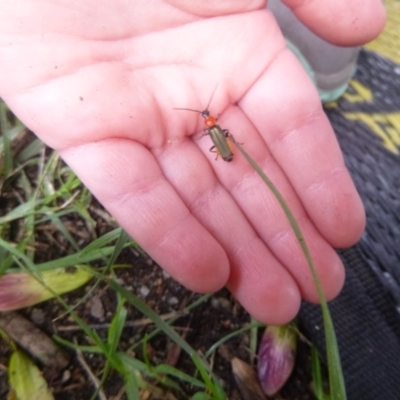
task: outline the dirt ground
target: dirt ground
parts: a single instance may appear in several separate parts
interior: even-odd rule
[[[200,296],[186,290],[169,277],[150,259],[132,250],[125,250],[120,262],[130,264],[131,268],[121,268],[118,273],[120,283],[145,300],[147,304],[161,315],[178,312]],[[221,290],[188,314],[179,318],[174,324],[174,328],[180,333],[186,335],[186,341],[200,353],[205,353],[211,345],[231,332],[240,328],[250,321],[250,317],[240,305],[232,298],[227,290]],[[67,349],[71,357],[70,363],[66,369],[57,371],[52,368],[44,368],[44,374],[57,400],[89,400],[94,392],[94,387],[76,353]],[[81,330],[71,318],[65,315],[65,311],[57,302],[52,300],[20,312],[50,336],[56,334],[72,342],[82,344],[89,344]],[[216,353],[213,359],[213,370],[222,382],[230,400],[242,399],[231,371],[230,357],[237,357],[245,361],[250,362],[249,337],[248,332],[235,337],[224,344]],[[116,304],[116,296],[114,292],[101,284],[90,296],[87,301],[77,307],[76,311],[86,323],[96,325],[100,336],[106,340],[107,324],[111,320]],[[310,373],[309,346],[300,341],[296,368],[290,380],[276,399],[305,400],[313,398],[310,389]],[[166,362],[171,356],[172,343],[163,335],[158,335],[148,343],[147,350],[153,363]],[[120,350],[126,350],[155,327],[150,324],[125,327],[120,345]],[[7,377],[5,368],[11,350],[0,341],[0,399],[6,399],[8,391]],[[107,380],[104,389],[107,399],[126,399],[119,396],[123,383],[121,377],[113,372]],[[84,358],[91,371],[99,377],[104,366],[104,357],[84,354]],[[190,374],[194,373],[193,363],[185,353],[181,352],[173,362],[178,369]],[[64,296],[69,305],[78,304],[91,288],[91,283],[87,286]],[[128,307],[128,325],[134,325],[144,317],[135,310]],[[136,355],[141,358],[141,346]],[[176,398],[189,398],[186,396],[181,397],[175,393]],[[189,395],[191,389],[186,387]]]

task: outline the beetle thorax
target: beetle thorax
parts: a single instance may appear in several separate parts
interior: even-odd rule
[[[217,119],[213,116],[209,116],[207,117],[206,117],[204,121],[206,126],[209,128],[211,128],[217,124]]]

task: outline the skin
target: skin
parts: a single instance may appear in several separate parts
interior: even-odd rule
[[[288,222],[273,196],[237,150],[232,163],[226,163],[207,150],[211,147],[210,137],[199,138],[204,125],[201,116],[191,112],[172,110],[176,107],[204,109],[217,85],[210,109],[221,127],[229,130],[259,164],[279,189],[297,218],[312,254],[327,298],[331,299],[339,293],[344,281],[344,268],[332,247],[348,247],[358,240],[364,229],[365,218],[362,204],[346,168],[332,129],[324,114],[315,89],[295,57],[288,51],[278,27],[262,1],[112,0],[88,0],[84,2],[0,0],[0,94],[19,118],[45,142],[56,150],[131,236],[170,274],[189,289],[200,292],[212,292],[226,285],[242,305],[256,318],[266,323],[281,324],[293,318],[298,311],[301,299],[316,302],[317,296],[310,272]],[[385,18],[381,2],[373,0],[335,0],[315,1],[287,0],[286,4],[314,31],[334,44],[359,45],[381,32]]]

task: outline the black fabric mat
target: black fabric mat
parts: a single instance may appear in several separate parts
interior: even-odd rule
[[[389,142],[374,133],[374,125],[377,132],[388,132],[388,137],[393,139],[393,149],[396,144],[396,136],[390,135],[396,128],[393,124],[394,113],[400,111],[400,67],[374,53],[363,50],[360,55],[358,70],[353,80],[372,91],[372,97],[354,101],[357,95],[342,98],[336,106],[327,108],[326,112],[335,130],[348,167],[365,205],[367,216],[367,228],[360,242],[351,249],[338,251],[346,267],[346,283],[340,296],[329,304],[338,339],[347,391],[349,400],[400,400],[400,194],[400,157],[386,149]],[[303,304],[300,316],[301,323],[321,352],[325,355],[322,319],[319,306]],[[375,120],[368,124],[360,114],[375,115]],[[355,92],[351,87],[349,93]]]

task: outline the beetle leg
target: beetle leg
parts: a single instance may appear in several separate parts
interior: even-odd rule
[[[215,145],[213,146],[208,150],[211,152],[217,153],[216,154],[216,156],[215,160],[217,160],[219,155],[219,153],[217,149],[216,151],[216,147]]]
[[[233,136],[232,133],[231,135],[228,129],[224,129],[223,131],[226,138],[230,138],[232,142],[236,142]],[[245,144],[242,142],[237,142],[238,143],[241,145]]]
[[[200,137],[199,139],[210,134],[209,131],[209,129],[205,129],[204,128],[203,133]]]

